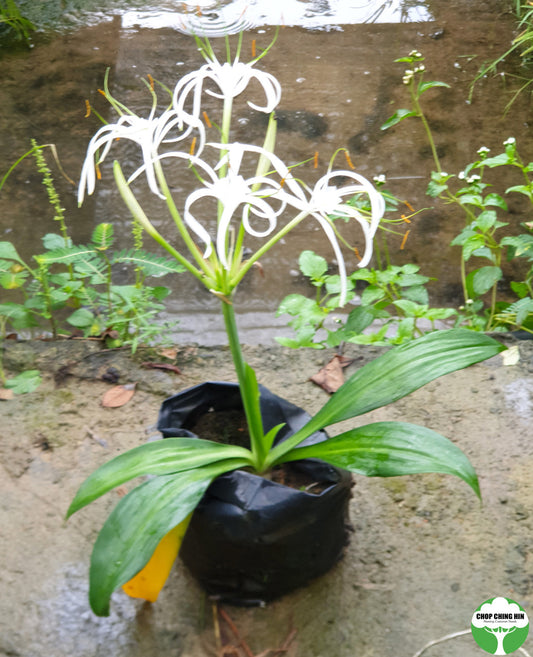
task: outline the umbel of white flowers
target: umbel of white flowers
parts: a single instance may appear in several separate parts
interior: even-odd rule
[[[152,78],[146,84],[153,98],[151,110],[147,118],[139,117],[110,94],[106,75],[104,93],[118,115],[117,122],[103,125],[90,140],[79,183],[78,202],[82,203],[86,194],[93,194],[100,171],[99,167],[117,141],[129,140],[139,144],[143,161],[126,181],[118,162],[113,166],[117,185],[132,214],[155,239],[216,294],[228,297],[253,264],[269,249],[305,218],[312,217],[320,224],[333,248],[340,275],[340,306],[346,301],[346,267],[340,244],[341,238],[334,222],[355,221],[360,227],[364,243],[353,249],[359,256],[358,266],[366,266],[371,259],[373,239],[384,211],[384,199],[367,179],[349,169],[332,170],[332,165],[312,188],[293,176],[290,168],[274,154],[275,120],[271,119],[263,147],[230,141],[232,105],[234,99],[245,91],[252,80],[258,82],[265,94],[264,105],[248,103],[255,110],[271,115],[280,102],[281,86],[275,77],[253,67],[266,51],[247,64],[239,60],[242,41],[241,36],[235,61],[220,63],[209,42],[201,42],[200,50],[206,61],[204,65],[180,79],[171,94],[167,108],[158,115],[157,99]],[[165,200],[188,252],[188,257],[159,234],[134,197],[129,185],[143,173],[153,194]],[[180,211],[167,183],[163,165],[171,161],[193,171],[198,187],[183,200]],[[208,226],[214,224],[193,213],[195,202],[208,196],[216,201],[217,213],[216,234],[211,234]],[[200,105],[204,94],[223,100],[221,127],[214,128]],[[266,239],[265,245],[250,257],[243,259],[243,242],[246,234]],[[367,212],[345,202],[355,195],[366,196]],[[249,162],[252,156],[257,162],[256,172],[251,176],[243,171],[243,161]],[[215,141],[207,141],[205,128],[219,131]],[[195,238],[204,244],[203,253],[197,249]]]

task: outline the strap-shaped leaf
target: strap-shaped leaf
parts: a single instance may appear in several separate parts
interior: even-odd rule
[[[457,476],[467,483],[479,497],[480,493],[478,481],[475,471],[469,460],[457,446],[442,435],[422,426],[400,422],[378,422],[353,429],[320,443],[294,449],[284,456],[284,460],[298,460],[304,458],[318,458],[338,467],[361,475],[386,477],[430,472],[449,474]]]
[[[344,383],[307,425],[290,438],[279,445],[272,451],[267,465],[282,461],[281,456],[297,445],[314,432],[344,420],[358,416],[391,403],[400,399],[439,377],[487,359],[506,349],[504,345],[484,334],[465,329],[451,329],[432,332],[411,342],[393,348],[361,368]]]
[[[114,458],[101,466],[88,477],[79,489],[67,512],[67,518],[108,491],[138,476],[147,475],[165,475],[182,472],[226,460],[239,460],[239,466],[251,464],[251,452],[242,447],[221,444],[201,439],[187,438],[169,438],[148,443],[132,449]]]
[[[212,480],[220,474],[241,464],[232,465],[229,460],[224,466],[219,464],[175,474],[158,477],[143,483],[121,499],[108,518],[98,536],[92,552],[89,581],[89,601],[94,613],[100,616],[109,616],[109,599],[114,590],[127,582],[145,566],[162,538],[194,510]]]

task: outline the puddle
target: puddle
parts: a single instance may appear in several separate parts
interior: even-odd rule
[[[515,136],[527,160],[527,128],[530,112],[527,97],[521,97],[504,117],[504,107],[516,89],[516,83],[501,77],[489,78],[477,85],[472,104],[466,104],[469,86],[482,61],[493,58],[505,50],[513,36],[514,20],[481,2],[426,2],[382,3],[381,22],[342,25],[342,30],[282,28],[275,46],[258,65],[276,76],[283,87],[277,154],[290,164],[311,160],[297,171],[311,185],[326,169],[330,158],[339,147],[348,147],[357,172],[369,178],[385,173],[390,191],[423,211],[413,223],[404,249],[400,250],[406,228],[387,240],[394,264],[419,263],[423,274],[438,279],[429,287],[433,305],[459,305],[459,252],[447,246],[464,224],[464,218],[425,196],[426,179],[433,165],[420,126],[415,120],[383,133],[379,127],[395,110],[406,103],[402,66],[392,62],[416,47],[425,55],[429,78],[446,81],[452,88],[434,91],[425,105],[447,172],[460,172],[483,144],[498,153],[505,138]],[[178,78],[202,64],[194,40],[177,27],[141,27],[147,14],[131,4],[131,10],[112,16],[110,20],[61,35],[37,35],[34,48],[2,54],[3,84],[1,89],[0,144],[5,167],[30,148],[29,139],[56,144],[64,171],[76,182],[88,141],[100,125],[95,115],[85,118],[87,100],[106,118],[112,118],[98,91],[108,67],[112,94],[136,112],[147,115],[151,99],[140,79],[149,74],[172,87]],[[296,270],[299,252],[310,247],[328,259],[335,271],[334,256],[317,223],[306,221],[261,261],[262,268],[246,278],[236,296],[236,309],[242,320],[244,342],[269,342],[283,320],[272,316],[283,296],[292,292],[313,294]],[[16,170],[0,194],[0,239],[13,241],[25,259],[41,251],[41,236],[56,230],[39,175],[29,160]],[[87,243],[95,225],[103,221],[114,223],[117,249],[132,247],[129,216],[115,190],[110,168],[103,166],[103,178],[95,194],[78,210],[75,188],[53,170],[74,243]],[[160,280],[174,289],[168,300],[168,313],[180,322],[183,334],[176,337],[214,344],[219,319],[218,301],[185,274],[174,280]],[[376,2],[319,2],[283,2],[309,18],[326,18],[332,28],[348,6],[368,13]],[[265,124],[245,105],[236,105],[234,138],[261,144]],[[278,3],[246,3],[251,8],[261,7],[266,20],[246,33],[245,48],[255,39],[260,46],[267,45],[274,31],[268,14]],[[162,232],[173,235],[171,223],[158,203],[141,188],[138,198]],[[385,22],[386,15],[400,7],[431,12],[432,22]],[[512,203],[507,220],[517,227],[524,219],[518,199]],[[135,167],[138,155],[134,146],[120,153],[124,168]],[[205,107],[210,117],[217,117],[220,107],[211,99]],[[183,11],[182,2],[159,5],[167,19],[173,6]],[[182,200],[189,191],[181,179],[173,181]],[[238,6],[238,2],[217,4],[217,12]],[[319,169],[314,171],[312,158],[319,151]],[[146,250],[157,250],[147,241]],[[202,5],[206,16],[212,10]]]
[[[138,27],[159,29],[169,27],[187,33],[205,34],[211,36],[219,36],[259,27],[280,25],[301,27],[313,30],[341,30],[344,25],[368,23],[387,23],[427,21],[433,19],[424,2],[409,3],[402,0],[388,0],[384,2],[377,2],[373,0],[312,0],[307,2],[295,0],[272,0],[267,3],[257,0],[237,0],[222,2],[214,2],[206,0],[202,3],[192,2],[181,3],[178,11],[159,8],[151,8],[121,13],[122,28]]]

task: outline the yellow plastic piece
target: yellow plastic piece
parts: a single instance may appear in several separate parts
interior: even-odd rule
[[[149,561],[139,573],[122,586],[125,593],[131,597],[144,599],[150,602],[156,601],[170,573],[173,564],[177,556],[191,517],[190,515],[179,524],[167,533],[161,540]]]

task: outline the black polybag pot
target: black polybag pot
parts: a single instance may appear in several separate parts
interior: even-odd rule
[[[193,515],[180,551],[182,560],[207,592],[226,602],[249,605],[271,600],[305,584],[310,580],[326,572],[341,558],[348,539],[348,503],[351,496],[352,480],[350,474],[315,459],[307,459],[289,464],[291,468],[308,474],[316,481],[326,485],[319,495],[291,488],[245,471],[239,470],[219,476],[209,487]],[[189,429],[201,415],[214,411],[243,409],[238,384],[207,382],[194,387],[165,400],[160,409],[158,427],[164,437],[196,436]],[[286,425],[279,433],[276,442],[284,440],[307,422],[309,414],[260,386],[260,404],[265,433],[282,422]],[[327,439],[325,432],[316,432],[302,444],[314,443]]]

